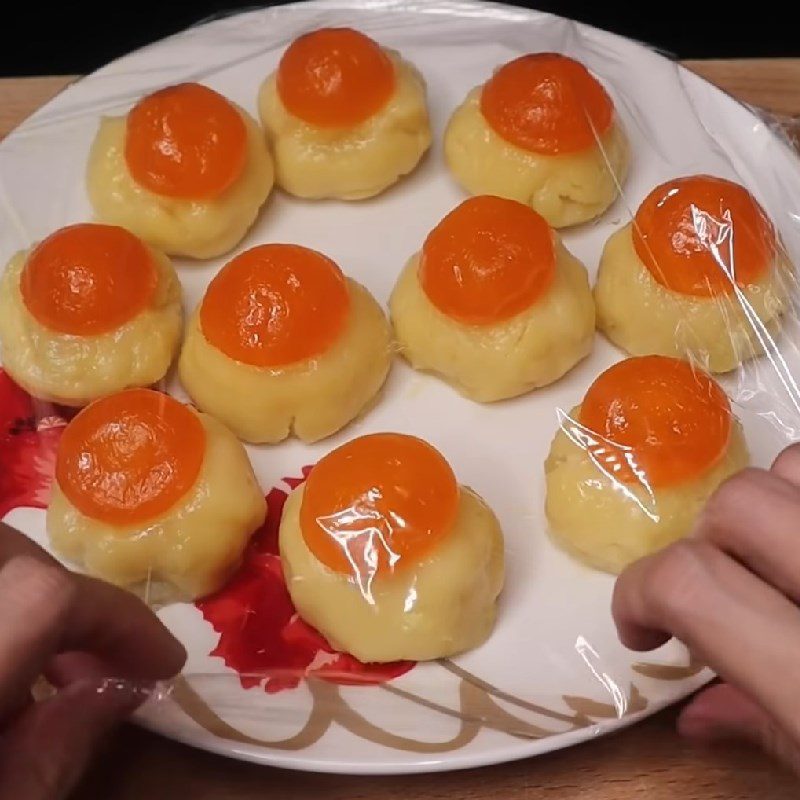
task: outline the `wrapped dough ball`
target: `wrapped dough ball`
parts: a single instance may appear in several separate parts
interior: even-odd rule
[[[779,245],[774,229],[755,199],[742,186],[723,179],[702,175],[672,180],[653,189],[637,211],[634,221],[611,236],[603,250],[595,291],[599,327],[613,343],[634,355],[654,353],[696,360],[712,373],[729,372],[747,359],[763,353],[762,340],[777,336],[787,304],[790,266]]]
[[[708,498],[727,478],[747,466],[749,459],[741,427],[732,414],[727,397],[712,378],[683,361],[657,355],[624,360],[603,373],[590,387],[581,405],[563,419],[545,464],[546,486],[546,512],[554,540],[587,565],[616,574],[633,562],[687,535]]]
[[[579,224],[599,216],[615,201],[629,167],[629,144],[610,97],[583,65],[561,54],[541,53],[523,56],[502,66],[486,84],[471,91],[449,120],[444,142],[446,160],[455,178],[471,194],[492,194],[526,203],[545,218],[556,229]]]
[[[376,196],[415,168],[431,142],[424,81],[415,68],[393,51],[385,49],[361,33],[349,28],[316,30],[293,41],[282,58],[277,71],[264,80],[259,97],[260,114],[275,154],[278,185],[290,194],[307,199],[333,198],[355,200]]]
[[[77,563],[91,575],[132,590],[157,604],[201,597],[220,589],[236,569],[250,536],[263,522],[267,507],[242,444],[221,424],[165,395],[146,389],[132,389],[97,401],[79,413],[64,431],[59,445],[53,494],[47,514],[47,530],[55,553]]]
[[[309,443],[333,434],[357,417],[374,399],[388,375],[392,354],[390,330],[382,309],[364,287],[343,276],[337,265],[319,253],[296,245],[274,244],[251,248],[228,263],[210,283],[203,301],[190,320],[179,362],[180,379],[199,408],[215,415],[242,439],[256,443],[277,443],[292,433]]]
[[[279,534],[281,558],[289,591],[300,616],[323,634],[333,647],[366,662],[436,659],[451,656],[482,644],[490,634],[496,618],[496,601],[504,581],[503,535],[494,513],[473,490],[459,486],[446,460],[428,444],[411,436],[386,433],[360,437],[331,452],[313,468],[305,484],[294,490],[286,502]]]
[[[179,347],[182,323],[180,284],[169,260],[120,227],[92,224],[79,224],[60,229],[28,251],[17,253],[10,261],[0,281],[0,346],[5,371],[28,392],[38,398],[70,406],[82,406],[97,398],[129,387],[154,385],[165,376]]]
[[[99,220],[123,226],[168,254],[203,259],[211,258],[229,251],[243,239],[272,189],[274,173],[273,164],[261,130],[249,114],[209,88],[192,82],[163,89],[141,99],[125,117],[103,117],[90,152],[87,174],[87,192]]]
[[[485,196],[468,199],[445,217],[429,235],[420,253],[413,256],[402,272],[390,300],[390,313],[400,351],[414,368],[437,373],[467,397],[485,403],[513,397],[556,381],[591,352],[595,326],[594,306],[585,267],[571,255],[542,218],[531,209],[515,201]]]

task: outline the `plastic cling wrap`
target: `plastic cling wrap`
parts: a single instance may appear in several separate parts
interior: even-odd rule
[[[276,765],[341,772],[449,770],[537,754],[608,732],[685,697],[713,677],[678,641],[642,656],[620,646],[609,610],[615,572],[688,533],[704,502],[726,478],[747,465],[765,466],[799,434],[800,410],[796,265],[800,256],[799,173],[788,121],[745,107],[661,55],[628,40],[536,12],[477,2],[313,1],[214,20],[132,54],[75,83],[0,144],[0,368],[0,516],[70,566],[122,585],[147,601],[189,651],[185,671],[156,685],[110,674],[97,691],[134,693],[142,724],[200,747]],[[339,32],[373,73],[357,103],[304,108],[302,80],[276,73],[286,50],[303,33],[342,26],[357,29],[372,41]],[[213,124],[201,138],[181,114],[202,108]],[[176,137],[167,148],[148,122],[169,117]],[[194,155],[167,170],[159,160],[183,145]],[[319,44],[308,38],[292,52],[300,61]],[[527,115],[535,100],[547,113]]]

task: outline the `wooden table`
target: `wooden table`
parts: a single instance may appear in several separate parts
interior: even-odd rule
[[[533,800],[540,797],[550,800],[674,800],[797,800],[800,790],[796,782],[758,753],[735,745],[699,750],[684,744],[674,733],[675,711],[667,710],[628,730],[581,746],[531,760],[458,773],[385,778],[361,778],[293,773],[236,762],[190,749],[129,726],[119,732],[102,755],[73,800],[173,800],[179,796],[199,800],[255,800],[262,797],[283,800],[390,800],[456,798],[467,800]],[[742,99],[788,116],[800,116],[800,59],[744,61],[688,62],[688,66]],[[0,79],[0,138],[72,80],[68,77]]]

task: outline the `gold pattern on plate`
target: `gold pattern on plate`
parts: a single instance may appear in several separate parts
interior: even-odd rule
[[[338,685],[311,676],[305,681],[313,702],[309,716],[301,731],[290,737],[276,740],[268,740],[247,735],[223,719],[183,677],[176,682],[172,696],[177,704],[193,721],[215,737],[237,743],[284,751],[299,751],[309,747],[321,739],[332,726],[337,725],[362,739],[392,749],[417,754],[439,754],[458,750],[473,741],[482,729],[495,730],[521,740],[535,740],[589,727],[602,721],[620,717],[617,706],[578,696],[564,695],[559,698],[568,710],[562,711],[530,702],[504,691],[447,659],[437,663],[459,681],[459,708],[453,708],[425,698],[389,682],[369,691],[384,691],[407,702],[459,721],[459,728],[451,738],[437,743],[395,734],[366,719],[345,700]],[[680,680],[697,674],[704,667],[691,663],[686,667],[639,663],[634,668],[639,674],[658,680]],[[624,716],[644,711],[649,701],[633,683],[628,695],[624,700]],[[520,709],[541,718],[539,724],[519,717],[505,706]]]
[[[655,680],[666,681],[678,681],[687,679],[696,676],[706,668],[704,664],[693,657],[690,657],[688,664],[684,666],[669,665],[648,663],[637,663],[632,666],[633,671],[641,675]]]

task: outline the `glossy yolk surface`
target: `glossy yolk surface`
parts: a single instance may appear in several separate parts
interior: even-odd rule
[[[713,379],[684,361],[660,356],[646,356],[623,360],[601,374],[588,390],[581,407],[580,422],[599,439],[590,446],[593,458],[614,478],[627,483],[638,482],[654,487],[669,486],[693,479],[715,465],[723,455],[728,444],[731,426],[731,411],[726,395]]]
[[[632,230],[633,241],[637,254],[656,280],[670,290],[686,295],[709,297],[732,293],[735,285],[743,288],[759,280],[772,261],[776,247],[774,230],[760,206],[745,188],[733,182],[709,176],[701,175],[676,179],[659,186],[648,195],[637,211]]]
[[[527,309],[543,296],[552,284],[555,272],[555,255],[552,233],[543,218],[530,208],[518,202],[491,196],[479,196],[468,199],[447,215],[428,236],[423,246],[419,272],[420,282],[428,298],[443,313],[465,324],[489,325],[501,322]]]
[[[35,247],[28,256],[20,277],[20,290],[25,305],[33,317],[44,326],[59,333],[88,336],[101,334],[116,329],[145,309],[152,301],[158,282],[157,268],[148,249],[139,239],[120,227],[87,223],[70,226],[56,231]]]
[[[197,415],[175,399],[154,390],[132,389],[98,400],[79,413],[64,430],[57,455],[56,479],[67,498],[82,514],[110,525],[127,526],[148,521],[166,512],[188,492],[198,478],[205,452],[205,431]]]
[[[320,354],[329,348],[343,332],[347,322],[350,304],[346,280],[335,263],[316,251],[292,244],[268,244],[255,247],[241,254],[228,263],[210,283],[200,309],[200,326],[206,339],[230,358],[256,367],[271,367],[291,364]]]
[[[128,114],[125,147],[125,159],[131,176],[141,186],[159,195],[183,199],[206,200],[219,196],[239,178],[244,169],[247,153],[247,130],[241,115],[229,101],[210,88],[194,83],[185,83],[160,90],[140,100]]]
[[[613,103],[604,89],[582,64],[568,57],[553,53],[540,53],[522,56],[502,66],[484,86],[481,93],[480,106],[482,114],[494,131],[507,141],[521,148],[541,154],[554,155],[577,152],[595,146],[596,140],[610,128],[613,116]]]
[[[329,28],[315,31],[300,37],[291,44],[280,61],[277,76],[277,88],[281,101],[290,113],[310,124],[322,127],[344,127],[357,125],[376,113],[386,104],[394,91],[395,83],[394,69],[391,61],[378,44],[360,32],[347,28]]]
[[[381,433],[358,438],[332,451],[313,468],[306,483],[300,514],[301,530],[307,546],[317,559],[333,570],[362,580],[408,567],[418,562],[453,529],[459,501],[459,488],[452,470],[440,453],[424,441],[408,435]]]

